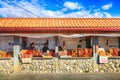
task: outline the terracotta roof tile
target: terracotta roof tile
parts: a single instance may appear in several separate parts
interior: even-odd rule
[[[34,27],[45,28],[49,28],[53,27],[51,28],[55,27],[60,28],[64,27],[68,28],[66,27],[71,28],[69,27],[76,28],[92,28],[90,27],[95,28],[105,28],[110,27],[108,28],[112,27],[115,28],[113,27],[118,27],[119,29],[120,25],[120,18],[0,18],[0,26],[3,27]]]
[[[108,27],[110,31],[111,30],[115,29],[116,31],[120,31],[120,18],[0,18],[0,28],[12,28],[10,29],[17,28],[21,28],[25,29],[28,28],[26,29],[37,28],[34,30],[37,30],[39,28],[45,28],[49,29],[53,28],[62,29],[66,29],[67,31],[68,27],[70,29],[79,29],[77,30],[81,29],[82,30],[87,29],[91,30],[91,29],[95,30],[93,29],[102,29],[107,30]]]

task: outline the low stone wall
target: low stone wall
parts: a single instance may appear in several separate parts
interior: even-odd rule
[[[85,73],[90,72],[94,72],[94,68],[93,59],[91,58],[74,58],[72,59],[60,59],[58,63],[59,63],[59,73],[78,73],[87,72]]]
[[[34,59],[33,58],[32,63],[26,64],[19,63],[18,72],[19,73],[83,73],[94,72],[94,63],[93,58],[73,58],[59,59],[55,58],[49,59],[45,59],[39,58],[41,59]],[[109,60],[107,64],[98,64],[98,72],[120,72],[120,58],[109,58]],[[0,58],[0,73],[7,74],[15,73],[14,72],[14,61],[11,57],[11,59],[5,59],[1,60]]]
[[[97,72],[120,72],[120,58],[109,58],[108,63],[104,64],[98,64],[98,69],[99,71]]]
[[[19,68],[19,73],[55,73],[56,71],[56,60],[54,59],[42,59],[34,60],[33,58],[32,63],[26,64],[24,64],[20,63]]]
[[[14,61],[11,57],[11,59],[0,59],[0,73],[5,74],[10,74],[14,72]]]

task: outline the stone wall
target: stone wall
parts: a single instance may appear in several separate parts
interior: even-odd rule
[[[0,60],[0,73],[6,74],[10,74],[14,72],[14,60],[12,59],[7,59],[3,60]]]
[[[104,64],[98,64],[98,68],[99,72],[120,72],[120,58],[109,58],[108,63]]]
[[[41,59],[37,60],[32,60],[32,63],[26,64],[24,64],[20,63],[19,68],[19,73],[55,73],[56,71],[56,60],[52,59]]]
[[[33,58],[32,63],[25,64],[19,63],[18,72],[19,73],[85,73],[94,72],[94,65],[93,58],[79,58],[63,59],[59,59],[55,58],[51,59],[44,59],[40,58],[42,59],[34,59]],[[105,64],[98,64],[98,72],[120,72],[120,58],[109,58],[109,62]],[[12,59],[8,59],[0,60],[0,73],[6,74],[10,74],[14,73],[14,62],[13,57]]]
[[[93,69],[94,66],[93,63],[93,59],[91,58],[86,58],[82,59],[81,57],[81,59],[79,58],[77,59],[60,59],[59,62],[59,73],[80,73],[85,72],[85,73],[89,72],[93,72],[94,71],[94,67]]]

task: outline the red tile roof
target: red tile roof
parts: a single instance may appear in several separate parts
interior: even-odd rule
[[[102,32],[100,31],[105,32],[120,32],[120,18],[0,18],[0,33],[6,33],[6,32],[10,33],[17,32],[15,33],[20,32],[28,32],[35,33],[33,32],[41,33],[39,32],[46,33],[55,33],[59,32],[64,33],[71,32],[75,33],[76,31],[76,33],[89,32]]]

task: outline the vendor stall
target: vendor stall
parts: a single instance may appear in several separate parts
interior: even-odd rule
[[[95,72],[109,72],[113,71],[116,72],[120,72],[120,62],[119,64],[120,56],[120,23],[120,19],[118,18],[65,18],[1,18],[0,21],[0,68],[1,72],[6,73],[70,73]],[[9,69],[3,66],[4,61],[9,67],[13,67],[12,69],[8,70]],[[106,67],[110,69],[106,71]],[[113,64],[111,69],[110,64]]]

